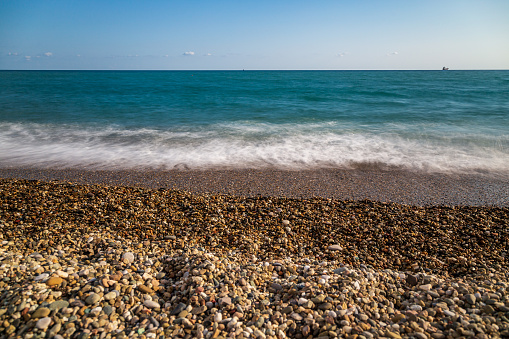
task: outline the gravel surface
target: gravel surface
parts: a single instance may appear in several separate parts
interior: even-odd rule
[[[340,200],[321,197],[248,196],[194,193],[163,188],[169,186],[157,182],[158,189],[127,186],[82,185],[75,183],[1,179],[0,187],[0,336],[8,338],[227,338],[402,338],[509,337],[509,208],[501,206],[417,206],[369,201]]]
[[[0,178],[14,178],[23,179],[72,181],[78,183],[135,186],[158,189],[163,188],[177,189],[198,193],[210,193],[240,196],[271,196],[299,198],[320,197],[348,200],[361,200],[365,199],[414,205],[430,205],[509,206],[509,174],[443,174],[394,170],[389,171],[362,169],[351,170],[329,169],[290,171],[272,169],[256,170],[148,170],[91,171],[71,169],[61,170],[40,169],[0,168]]]

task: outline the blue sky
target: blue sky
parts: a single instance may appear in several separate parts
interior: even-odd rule
[[[0,69],[276,69],[440,69],[443,65],[455,69],[509,69],[509,0],[439,0],[386,0],[280,1],[276,0],[238,1],[203,1],[194,0],[172,1],[141,1],[0,0]]]

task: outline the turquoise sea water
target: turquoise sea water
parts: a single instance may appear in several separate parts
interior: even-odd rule
[[[97,169],[136,168],[287,168],[291,169],[380,167],[439,172],[458,172],[509,173],[509,71],[194,71],[0,71],[0,168],[13,166],[55,168],[75,167]]]

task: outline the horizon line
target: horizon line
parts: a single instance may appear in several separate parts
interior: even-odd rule
[[[507,71],[509,68],[495,68],[491,69],[487,68],[473,69],[451,69],[445,70],[438,68],[436,69],[0,69],[0,71],[182,71],[186,72],[215,71],[286,71]]]

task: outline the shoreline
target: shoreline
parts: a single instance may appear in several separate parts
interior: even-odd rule
[[[257,169],[155,170],[154,169],[102,170],[16,168],[0,168],[0,178],[6,178],[51,181],[67,181],[82,184],[99,184],[111,186],[132,186],[156,189],[182,190],[200,194],[204,193],[251,197],[257,196],[274,197],[303,198],[318,197],[345,200],[369,200],[419,206],[443,205],[448,206],[494,206],[505,207],[509,206],[509,176],[482,174],[449,174],[416,172],[400,170],[354,169],[321,169],[303,170]]]

